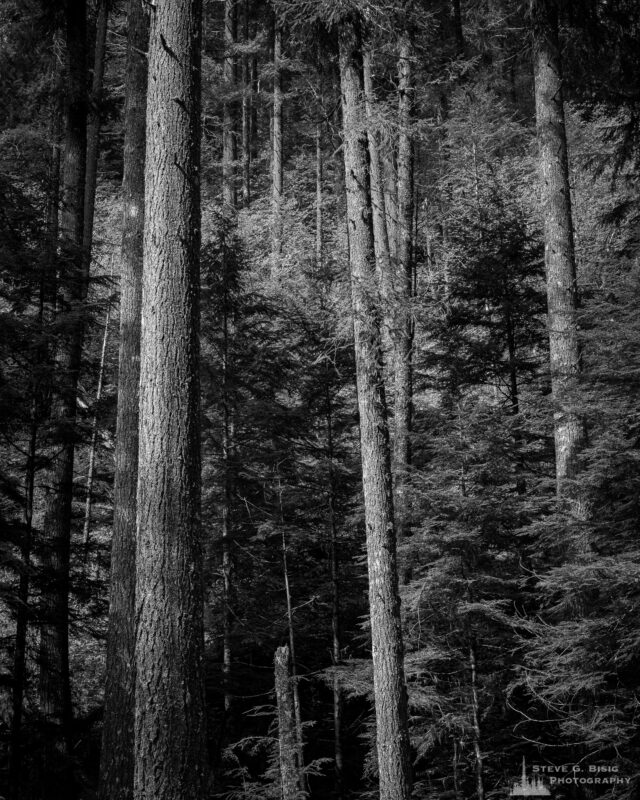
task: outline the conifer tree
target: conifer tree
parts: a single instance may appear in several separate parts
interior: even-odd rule
[[[137,497],[135,695],[134,800],[201,800],[207,787],[203,647],[203,571],[200,508],[199,378],[198,308],[200,227],[199,176],[201,6],[198,0],[163,1],[154,6],[149,37],[149,67],[146,127],[145,212],[140,359],[140,435]]]
[[[536,114],[540,179],[544,218],[545,262],[547,277],[548,318],[556,459],[557,494],[559,499],[577,499],[574,482],[577,476],[579,451],[584,443],[584,421],[574,407],[578,400],[576,395],[580,370],[580,355],[577,324],[577,288],[574,241],[569,182],[563,91],[562,65],[558,32],[558,0],[531,0],[531,13],[533,32]],[[579,509],[574,501],[573,510],[578,513]]]
[[[357,23],[350,19],[340,21],[339,50],[342,102],[345,173],[346,177],[349,253],[359,412],[362,468],[367,544],[378,767],[381,800],[408,800],[411,786],[406,687],[404,681],[403,652],[398,584],[387,412],[381,364],[381,345],[377,305],[375,301],[375,258],[371,214],[371,200],[367,170],[367,138],[361,127],[364,90],[361,67],[362,46]]]
[[[122,230],[118,396],[114,488],[114,516],[111,553],[110,594],[104,717],[101,754],[100,793],[103,800],[129,800],[133,797],[134,753],[133,731],[135,672],[134,649],[136,506],[138,449],[138,402],[144,211],[145,117],[147,85],[147,64],[145,55],[148,43],[148,17],[138,0],[130,0],[127,10],[127,46]]]
[[[45,752],[42,792],[44,798],[57,796],[64,784],[69,784],[68,761],[72,712],[69,667],[69,583],[75,443],[76,401],[85,325],[83,304],[86,297],[88,274],[83,252],[87,117],[86,61],[87,57],[86,39],[87,27],[85,2],[70,0],[65,8],[65,61],[67,69],[61,196],[58,296],[59,316],[67,320],[56,348],[55,365],[59,382],[52,402],[51,413],[55,428],[49,477],[47,481],[44,520],[45,541],[42,557],[43,581],[41,605],[39,694],[42,714],[48,728]]]
[[[397,163],[398,232],[394,330],[394,500],[398,537],[402,540],[408,529],[408,501],[406,487],[411,459],[412,400],[413,386],[412,365],[413,331],[412,306],[414,275],[413,259],[414,253],[414,151],[411,127],[413,114],[414,92],[412,72],[413,51],[409,31],[405,30],[401,38],[399,47],[398,114],[399,125]]]

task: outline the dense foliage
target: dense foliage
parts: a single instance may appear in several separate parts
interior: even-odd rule
[[[640,249],[638,215],[640,13],[634,3],[593,0],[561,4],[560,31],[565,61],[567,126],[577,267],[582,373],[572,403],[587,426],[578,483],[588,513],[576,515],[556,498],[541,209],[539,200],[528,6],[526,2],[301,2],[238,0],[233,45],[225,51],[222,3],[206,2],[203,59],[201,338],[203,522],[205,540],[208,733],[215,797],[280,798],[273,671],[275,649],[293,643],[304,748],[305,787],[310,797],[375,797],[376,779],[364,526],[342,157],[337,32],[344,19],[358,14],[373,59],[373,117],[369,119],[383,162],[387,214],[393,217],[398,137],[398,30],[409,30],[414,45],[414,200],[412,322],[413,414],[407,491],[409,528],[398,546],[415,797],[504,797],[522,764],[614,765],[624,783],[555,788],[552,796],[635,798],[640,790],[640,735],[636,719],[640,684],[640,415]],[[39,707],[38,683],[43,514],[53,442],[60,441],[49,411],[58,380],[51,356],[73,319],[61,313],[56,281],[61,259],[54,224],[60,165],[60,22],[49,4],[6,2],[0,12],[0,360],[0,796],[8,779],[16,681],[22,681],[21,798],[38,797],[40,753],[48,732]],[[110,542],[117,372],[117,316],[125,12],[117,1],[110,8],[91,281],[82,313],[86,330],[73,436],[76,445],[69,615],[73,728],[72,769],[80,797],[94,797],[99,759]],[[272,153],[273,35],[282,29],[283,143],[282,253],[273,253]],[[230,110],[235,147],[232,175],[239,201],[232,209],[222,201],[224,109]],[[21,613],[26,625],[26,676],[16,675],[17,626]],[[393,329],[385,342],[387,389],[393,431]],[[344,773],[335,781],[335,707],[341,715]],[[232,81],[223,75],[224,57],[233,59]]]

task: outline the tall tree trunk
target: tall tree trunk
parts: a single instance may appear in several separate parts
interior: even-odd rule
[[[519,393],[517,369],[516,336],[515,326],[512,311],[510,288],[507,280],[505,279],[503,287],[504,294],[502,307],[507,343],[507,352],[509,371],[509,396],[511,413],[515,416],[519,414]]]
[[[397,257],[398,245],[398,209],[397,186],[397,167],[395,159],[395,143],[391,142],[389,145],[389,155],[382,160],[383,168],[383,187],[388,238],[390,256],[392,265],[395,267]]]
[[[381,316],[383,323],[383,343],[387,351],[393,324],[393,310],[394,296],[393,279],[390,255],[382,168],[375,123],[375,99],[372,76],[372,54],[370,48],[365,48],[363,55],[363,71],[365,110],[367,125],[367,137],[369,156],[369,169],[375,256],[376,256],[376,269],[381,298]]]
[[[107,28],[110,0],[98,0],[98,5],[96,23],[93,71],[88,114],[86,171],[84,209],[83,249],[85,261],[90,262],[92,249],[99,149],[102,95],[105,65]]]
[[[413,317],[411,307],[413,295],[413,234],[414,214],[413,145],[411,132],[413,97],[413,83],[411,67],[412,49],[408,35],[404,34],[400,42],[399,75],[399,125],[397,162],[398,182],[397,194],[398,202],[397,270],[394,336],[394,501],[397,535],[400,540],[406,535],[409,525],[406,487],[411,458],[410,444],[412,421],[412,373]]]
[[[225,726],[228,726],[233,700],[233,695],[231,690],[232,652],[231,640],[232,634],[232,613],[231,609],[232,595],[232,573],[233,567],[231,547],[230,512],[231,490],[229,468],[229,452],[231,440],[231,430],[229,416],[225,414],[223,437],[224,483],[224,496],[222,512],[222,565],[223,587],[223,663],[222,667],[223,675],[224,707]]]
[[[475,763],[476,793],[477,800],[484,800],[484,780],[483,767],[482,738],[480,724],[479,701],[477,687],[477,662],[475,645],[472,641],[469,645],[469,659],[471,690],[472,716],[473,740]]]
[[[259,93],[259,82],[258,59],[255,54],[251,56],[249,66],[252,102],[250,108],[250,115],[249,119],[250,123],[249,137],[251,161],[258,159],[258,135],[259,131],[258,120],[258,102],[253,102],[253,98],[257,98]],[[252,30],[253,39],[255,40],[257,24]]]
[[[452,768],[452,775],[454,790],[454,796],[455,800],[460,799],[459,778],[459,768],[458,745],[457,735],[453,734],[453,745]]]
[[[451,0],[451,12],[454,30],[457,54],[459,55],[463,55],[465,50],[465,42],[462,22],[461,1],[459,0]]]
[[[332,613],[331,617],[332,635],[332,662],[335,669],[333,680],[334,759],[336,792],[337,798],[342,798],[344,794],[343,780],[344,764],[342,742],[342,692],[337,667],[341,659],[340,636],[340,592],[339,569],[338,536],[335,508],[335,499],[336,485],[334,467],[333,413],[328,375],[325,390],[327,437],[327,456],[329,465],[328,486],[328,513],[330,544],[329,552],[332,590]]]
[[[85,511],[83,529],[83,544],[85,569],[88,562],[90,547],[90,538],[93,502],[93,491],[98,432],[98,413],[94,412],[91,427],[91,437],[89,447],[89,455],[86,484]],[[109,301],[105,317],[97,386],[95,400],[96,406],[100,402],[103,390],[107,348],[109,336],[111,315],[111,305]]]
[[[282,796],[283,800],[295,800],[299,797],[298,786],[298,773],[295,754],[297,750],[293,703],[293,695],[291,685],[289,647],[285,645],[276,649],[275,658],[275,688],[278,716],[279,756]]]
[[[519,395],[515,322],[513,318],[510,287],[507,278],[503,284],[503,302],[502,307],[507,343],[507,353],[509,373],[509,388],[510,412],[516,418],[519,414]],[[522,442],[521,430],[518,423],[515,424],[513,437],[516,450],[515,477],[515,487],[518,494],[523,495],[526,491],[525,466],[520,453]]]
[[[318,111],[318,118],[316,122],[315,140],[316,150],[316,206],[315,255],[316,269],[319,276],[322,273],[323,263],[323,240],[324,236],[323,225],[323,141],[322,110],[322,86],[320,82],[320,101]]]
[[[283,226],[282,213],[283,191],[283,147],[282,114],[283,109],[281,64],[282,56],[282,32],[276,19],[274,26],[273,67],[274,71],[273,86],[272,133],[271,179],[272,185],[272,274],[278,269],[283,247]]]
[[[295,641],[292,600],[289,577],[287,552],[288,553],[282,498],[282,487],[280,478],[278,475],[278,484],[281,532],[281,543],[283,574],[287,612],[289,647],[291,674],[291,684],[295,724],[296,752],[296,760],[298,775],[298,782],[301,793],[305,791],[304,766],[304,745],[299,690],[297,672],[297,665],[295,653]]]
[[[48,383],[34,375],[32,382],[32,402],[29,437],[25,470],[24,530],[21,545],[22,570],[19,583],[14,656],[11,726],[9,752],[9,796],[15,800],[20,800],[22,775],[22,730],[23,702],[27,669],[27,635],[30,613],[29,604],[31,569],[37,448],[39,429],[46,416],[46,400],[49,389]],[[46,221],[46,257],[41,269],[38,304],[38,326],[40,339],[44,342],[45,308],[55,308],[55,283],[59,229],[60,173],[60,140],[62,129],[62,85],[59,64],[55,58],[53,98],[50,127],[51,148],[48,179]],[[49,362],[50,355],[48,346],[42,344],[35,353],[35,369],[40,368]]]
[[[398,585],[388,429],[381,361],[380,335],[375,298],[375,256],[372,230],[367,157],[367,140],[361,125],[361,109],[363,101],[363,84],[360,68],[362,48],[355,27],[350,21],[344,21],[340,29],[339,46],[350,267],[359,415],[369,582],[369,592],[380,795],[381,800],[408,800],[411,788],[409,738],[407,728],[407,701],[403,664],[403,652]]]
[[[67,760],[72,712],[69,671],[68,611],[69,595],[69,570],[77,389],[84,333],[83,306],[86,296],[88,274],[83,256],[84,196],[85,183],[87,116],[86,75],[86,4],[80,0],[68,0],[65,11],[67,76],[60,225],[60,274],[58,292],[61,315],[69,315],[69,324],[60,336],[55,357],[55,366],[58,382],[52,404],[52,417],[55,425],[48,483],[45,493],[44,536],[42,559],[43,580],[41,602],[39,698],[43,719],[48,729],[43,762],[42,797],[58,797],[61,791],[74,794]]]
[[[534,71],[539,167],[544,218],[545,256],[552,393],[554,405],[554,427],[556,462],[557,494],[559,500],[571,499],[576,493],[572,485],[577,475],[579,453],[585,437],[583,421],[573,407],[580,369],[580,353],[576,320],[577,292],[575,260],[562,84],[562,70],[558,31],[558,0],[531,0],[534,52]]]
[[[232,209],[236,207],[237,201],[237,194],[235,180],[236,144],[233,108],[235,104],[236,79],[235,56],[234,51],[237,41],[237,0],[225,0],[224,7],[224,45],[225,49],[223,67],[224,88],[226,97],[223,107],[223,143],[222,166],[223,202],[225,206]]]
[[[136,495],[137,487],[140,356],[140,339],[144,214],[144,184],[146,113],[148,23],[147,14],[139,0],[129,0],[127,14],[127,46],[124,124],[123,223],[121,251],[119,359],[115,459],[113,536],[111,547],[110,597],[107,646],[104,720],[103,725],[99,791],[99,800],[132,800],[134,772],[135,598],[136,522]]]
[[[246,52],[242,57],[241,73],[242,87],[242,130],[241,134],[242,154],[242,203],[245,208],[249,206],[251,201],[251,163],[252,159],[251,148],[251,119],[253,96],[250,69],[250,57]],[[245,48],[249,46],[250,39],[249,30],[250,11],[249,0],[244,0],[243,11],[243,41]]]
[[[233,581],[233,568],[231,503],[233,487],[231,465],[234,425],[230,393],[230,337],[233,325],[230,282],[229,255],[226,241],[223,241],[223,278],[224,284],[223,313],[222,392],[223,414],[222,448],[223,468],[222,545],[223,605],[223,661],[224,723],[221,727],[221,741],[224,735],[224,730],[229,724],[233,698],[230,686],[232,666],[232,647],[231,642],[233,622],[232,607]]]
[[[200,70],[202,7],[199,0],[166,0],[156,3],[151,16],[147,110],[147,144],[145,174],[145,213],[140,364],[140,412],[137,511],[136,585],[136,662],[134,777],[134,800],[201,800],[207,792],[204,682],[203,575],[200,506],[199,380],[199,260],[200,238]]]

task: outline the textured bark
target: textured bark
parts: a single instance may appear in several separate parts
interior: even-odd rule
[[[298,772],[296,762],[296,738],[292,690],[290,672],[289,648],[285,645],[277,649],[275,655],[275,670],[274,668],[276,698],[278,714],[279,755],[282,795],[283,800],[295,800],[299,797],[298,788]]]
[[[367,157],[367,141],[362,124],[364,94],[361,70],[361,43],[352,22],[343,21],[339,37],[339,54],[342,102],[345,170],[352,300],[367,549],[379,784],[381,800],[408,800],[411,789],[409,740],[407,729],[407,700],[403,666],[403,650],[398,589],[389,444],[381,360],[380,334],[376,308],[375,263]]]
[[[144,218],[144,183],[146,114],[148,22],[146,13],[138,0],[129,0],[127,18],[128,23],[124,125],[123,226],[121,249],[119,365],[115,456],[114,515],[111,554],[110,596],[104,719],[102,741],[99,793],[100,800],[130,800],[133,796],[134,753],[135,615],[136,503],[138,451],[138,390],[140,374],[140,331]]]
[[[397,186],[397,171],[395,159],[395,143],[390,144],[390,153],[383,161],[383,187],[390,257],[394,266],[397,258],[398,238],[398,209]]]
[[[411,461],[412,393],[412,369],[413,323],[411,307],[413,292],[413,231],[414,215],[413,146],[411,130],[413,98],[413,82],[411,69],[412,49],[409,37],[405,34],[401,40],[400,47],[398,91],[399,95],[398,114],[399,126],[397,164],[398,180],[397,196],[398,200],[398,221],[394,340],[394,504],[396,515],[396,529],[399,540],[406,535],[409,525],[406,489],[408,473]]]
[[[58,797],[64,786],[69,796],[74,794],[67,762],[72,711],[69,676],[68,617],[69,571],[77,387],[84,333],[83,304],[86,296],[87,278],[82,250],[83,236],[87,106],[86,87],[86,5],[79,0],[68,0],[65,11],[67,72],[63,154],[63,177],[61,186],[60,243],[58,302],[60,314],[68,318],[68,323],[60,335],[55,356],[55,371],[58,379],[51,410],[54,431],[51,444],[50,472],[45,492],[44,533],[42,560],[39,697],[42,716],[47,728],[43,766],[42,797]]]
[[[235,173],[236,151],[235,124],[233,112],[234,101],[233,96],[236,89],[236,70],[234,50],[237,42],[237,11],[236,0],[225,0],[224,7],[224,42],[225,52],[223,66],[223,75],[226,99],[223,105],[223,134],[222,177],[223,203],[230,208],[235,208],[237,203],[236,177]]]
[[[393,279],[390,255],[382,169],[377,136],[375,131],[374,108],[375,100],[372,77],[372,55],[369,49],[363,51],[363,72],[365,107],[367,123],[367,136],[369,156],[369,168],[375,257],[376,255],[376,269],[380,290],[383,321],[383,338],[389,339],[392,326],[393,290]]]
[[[282,218],[283,184],[283,150],[282,117],[283,106],[281,65],[282,53],[282,33],[276,21],[274,31],[273,60],[274,77],[273,82],[272,139],[271,177],[272,191],[272,271],[277,268],[282,254],[283,241]]]
[[[576,319],[577,291],[565,123],[563,101],[561,56],[558,35],[558,6],[556,0],[532,0],[531,6],[534,46],[534,70],[539,167],[544,218],[545,256],[552,392],[554,407],[554,426],[556,461],[557,494],[559,499],[565,499],[576,493],[571,484],[576,477],[578,455],[584,440],[584,423],[573,407],[580,369],[580,354]]]
[[[200,229],[199,177],[201,5],[199,0],[166,0],[157,3],[151,17],[146,129],[145,204],[140,372],[138,488],[137,493],[135,695],[134,800],[201,800],[207,792],[203,653],[203,583],[200,502],[198,305]]]

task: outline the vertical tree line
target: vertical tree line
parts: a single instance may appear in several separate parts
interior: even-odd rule
[[[200,489],[199,400],[200,388],[198,367],[200,208],[200,76],[201,4],[196,0],[159,4],[153,13],[149,31],[141,333],[140,342],[140,380],[135,609],[136,626],[135,639],[134,798],[201,798],[207,785],[203,658],[203,588]]]
[[[147,68],[148,20],[145,10],[138,2],[131,0],[127,9],[127,46],[123,180],[122,185],[123,200],[120,287],[120,322],[114,492],[114,515],[112,540],[104,720],[102,738],[100,780],[100,796],[129,800],[133,797],[134,762],[133,757],[135,685],[135,624],[136,541],[140,357],[145,181]]]
[[[55,346],[54,361],[60,379],[51,401],[51,417],[54,424],[49,472],[46,483],[43,527],[46,540],[42,555],[43,586],[40,604],[39,701],[43,716],[50,728],[44,753],[43,796],[57,797],[71,776],[65,768],[68,762],[72,713],[69,667],[69,581],[76,408],[80,364],[85,331],[84,304],[88,285],[88,263],[83,254],[86,168],[87,160],[87,25],[86,8],[84,2],[69,2],[65,8],[64,24],[66,77],[63,144],[62,148],[59,244],[56,289],[56,315],[66,321]]]
[[[339,35],[339,54],[344,140],[344,155],[352,306],[367,548],[378,766],[381,798],[409,798],[411,784],[407,722],[407,701],[403,670],[403,649],[399,604],[390,455],[386,401],[381,363],[381,343],[378,311],[375,302],[375,258],[368,170],[366,133],[360,132],[359,112],[364,98],[362,70],[362,44],[358,34],[359,21],[348,20],[342,23]]]
[[[0,548],[2,554],[0,672],[0,794],[15,800],[145,800],[484,797],[509,791],[523,764],[595,765],[621,781],[564,787],[576,797],[633,799],[640,785],[635,709],[638,684],[636,593],[640,482],[636,389],[639,369],[637,198],[640,14],[632,2],[531,0],[527,3],[403,2],[141,0],[44,3],[6,0],[0,56]]]

